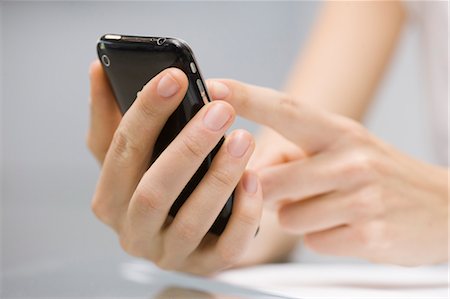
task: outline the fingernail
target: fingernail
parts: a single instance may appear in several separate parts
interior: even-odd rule
[[[258,179],[257,175],[251,172],[249,172],[244,176],[243,181],[244,188],[247,193],[253,194],[257,192],[258,186]]]
[[[213,84],[214,99],[219,100],[224,99],[229,95],[230,91],[230,89],[224,84],[218,81],[214,81]]]
[[[167,98],[172,96],[175,95],[180,88],[180,86],[176,80],[168,73],[167,72],[160,80],[157,87],[157,93],[162,97]]]
[[[206,113],[203,120],[204,123],[207,128],[214,131],[218,131],[221,130],[231,117],[230,111],[229,110],[224,104],[220,103],[213,103]]]
[[[227,149],[231,156],[238,158],[242,157],[247,151],[250,145],[250,138],[243,133],[238,133],[233,136],[232,136],[230,141],[228,144]]]

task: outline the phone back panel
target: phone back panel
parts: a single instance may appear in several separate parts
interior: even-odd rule
[[[97,44],[97,52],[109,80],[118,105],[123,115],[130,107],[136,98],[137,94],[147,82],[163,70],[170,67],[176,67],[180,69],[187,75],[189,83],[187,92],[181,104],[169,118],[161,132],[155,144],[153,153],[149,160],[149,166],[153,163],[178,134],[187,123],[204,105],[204,99],[210,101],[206,90],[201,90],[198,85],[197,80],[204,86],[204,81],[191,50],[183,41],[174,38],[142,37],[115,35],[104,35]],[[224,141],[224,137],[206,158],[174,203],[169,214],[174,217],[208,170],[215,155]],[[209,231],[218,235],[222,233],[231,214],[234,191]],[[194,62],[194,68],[190,64]]]

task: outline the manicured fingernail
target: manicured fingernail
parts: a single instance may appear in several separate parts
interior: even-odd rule
[[[250,145],[251,140],[250,139],[247,135],[247,134],[241,132],[233,135],[235,136],[231,136],[231,140],[228,144],[227,149],[231,156],[238,158],[242,157],[247,151]]]
[[[157,87],[157,93],[162,97],[167,98],[172,96],[175,95],[180,88],[180,86],[176,80],[168,73],[167,72],[160,80]]]
[[[213,89],[214,95],[213,93],[214,99],[219,100],[224,99],[229,95],[230,91],[230,89],[224,84],[218,81],[214,81],[213,84]]]
[[[244,176],[243,181],[244,188],[247,193],[253,194],[257,192],[258,186],[258,179],[257,175],[251,172],[249,172]]]
[[[216,103],[212,104],[209,104],[213,107],[209,107],[209,108],[204,117],[203,121],[206,127],[211,130],[216,131],[217,131],[221,130],[231,117],[231,115],[229,109],[222,103]]]

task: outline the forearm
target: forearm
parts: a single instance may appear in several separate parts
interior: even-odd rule
[[[294,98],[311,104],[358,120],[362,119],[366,111],[394,49],[400,33],[405,17],[404,9],[401,3],[396,1],[372,1],[364,2],[352,1],[348,2],[329,2],[325,4],[316,22],[310,38],[294,66],[285,88]]]

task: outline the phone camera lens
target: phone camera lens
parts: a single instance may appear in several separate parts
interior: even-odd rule
[[[110,66],[110,60],[108,56],[106,55],[102,55],[101,58],[102,61],[105,66],[108,67]]]
[[[164,42],[167,40],[164,38],[158,38],[156,42],[157,42],[157,45],[161,45],[165,43]]]

